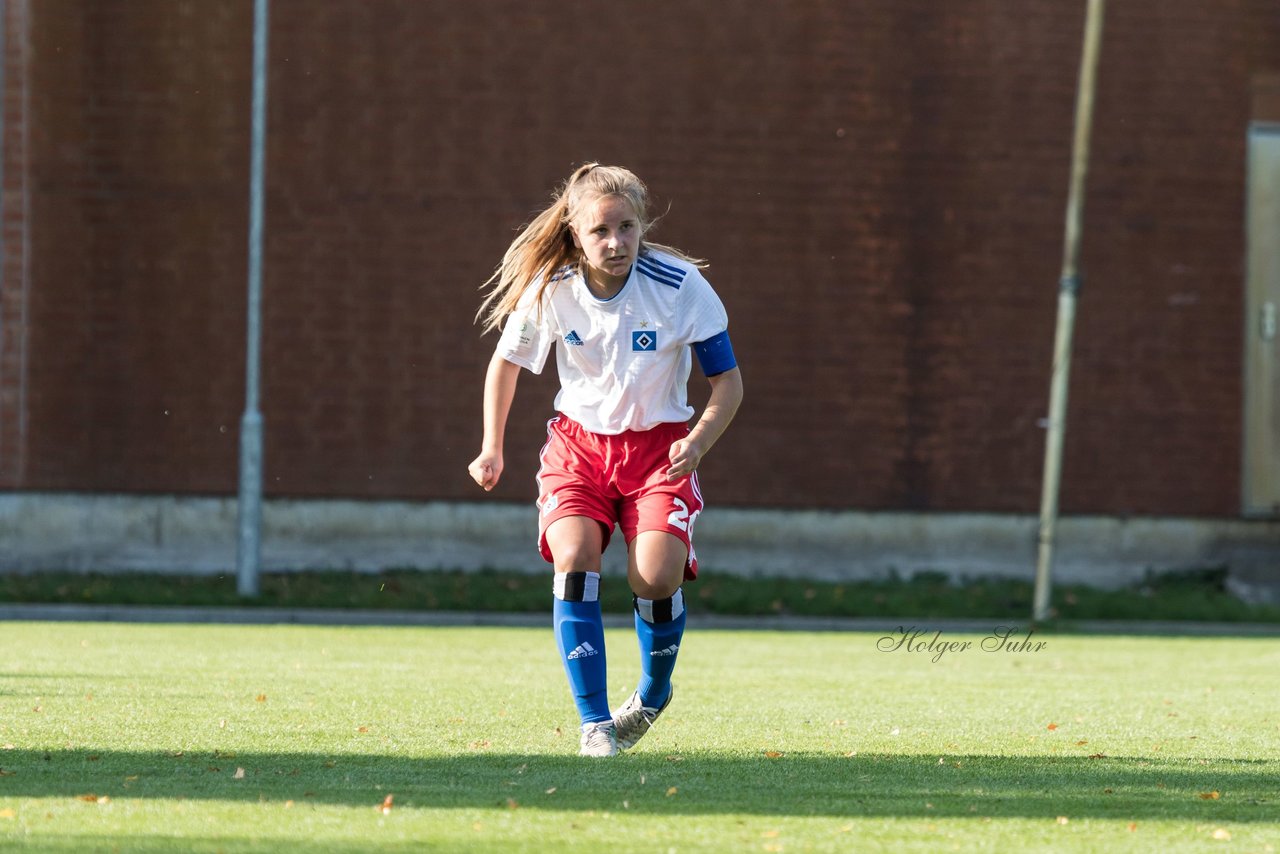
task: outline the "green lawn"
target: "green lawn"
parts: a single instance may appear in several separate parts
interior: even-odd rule
[[[1273,851],[1280,846],[1280,711],[1275,704],[1280,643],[1273,639],[1038,636],[1039,651],[983,652],[980,635],[943,635],[939,641],[972,642],[970,649],[881,651],[879,634],[691,631],[681,654],[676,701],[653,733],[631,753],[610,761],[579,759],[574,715],[548,629],[254,627],[37,623],[0,624],[0,847],[87,851],[420,851],[691,851],[1008,850]],[[611,631],[611,699],[622,701],[635,683],[635,644],[630,632]]]

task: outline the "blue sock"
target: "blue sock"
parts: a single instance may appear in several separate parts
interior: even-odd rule
[[[670,695],[671,679],[686,621],[682,590],[678,589],[669,599],[651,600],[635,597],[635,622],[640,650],[642,676],[637,689],[643,706],[660,709]]]
[[[555,574],[553,616],[556,639],[573,695],[583,724],[611,720],[611,713],[608,706],[604,636],[601,608],[598,598],[599,572],[572,572]]]

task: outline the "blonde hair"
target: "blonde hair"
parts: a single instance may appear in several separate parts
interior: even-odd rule
[[[707,266],[705,261],[693,258],[674,248],[647,241],[644,237],[657,220],[648,214],[648,191],[643,182],[633,173],[625,168],[588,163],[577,168],[555,192],[552,204],[524,227],[507,249],[500,264],[481,288],[490,288],[475,317],[479,321],[483,315],[484,333],[493,330],[511,313],[534,282],[540,282],[535,300],[539,305],[547,288],[553,284],[554,273],[564,267],[582,262],[582,252],[575,245],[571,231],[573,221],[591,205],[601,198],[613,196],[626,200],[637,214],[641,231],[640,253],[657,250],[669,253],[701,268]]]

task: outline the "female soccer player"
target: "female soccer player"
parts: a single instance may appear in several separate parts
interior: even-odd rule
[[[703,504],[695,469],[732,420],[742,398],[742,382],[728,337],[726,311],[701,272],[702,262],[644,239],[650,224],[646,186],[629,170],[593,164],[580,166],[557,191],[553,203],[517,235],[488,283],[492,288],[480,309],[487,330],[504,327],[485,381],[482,449],[468,472],[488,492],[502,477],[505,427],[521,367],[540,374],[554,342],[560,383],[537,478],[541,555],[554,566],[554,625],[558,646],[582,722],[581,755],[611,756],[636,744],[670,703],[672,674],[686,620],[681,583],[697,575],[692,529]],[[601,558],[615,526],[620,526],[628,547],[628,579],[633,595],[642,673],[636,692],[612,714],[608,706],[603,625],[598,598]],[[686,389],[694,353],[712,386],[708,405],[691,431]]]

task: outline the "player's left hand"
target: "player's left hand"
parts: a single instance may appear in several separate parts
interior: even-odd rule
[[[686,437],[672,444],[669,453],[669,459],[671,464],[666,473],[666,478],[669,482],[678,480],[692,474],[696,469],[704,453],[700,446],[691,439]]]

